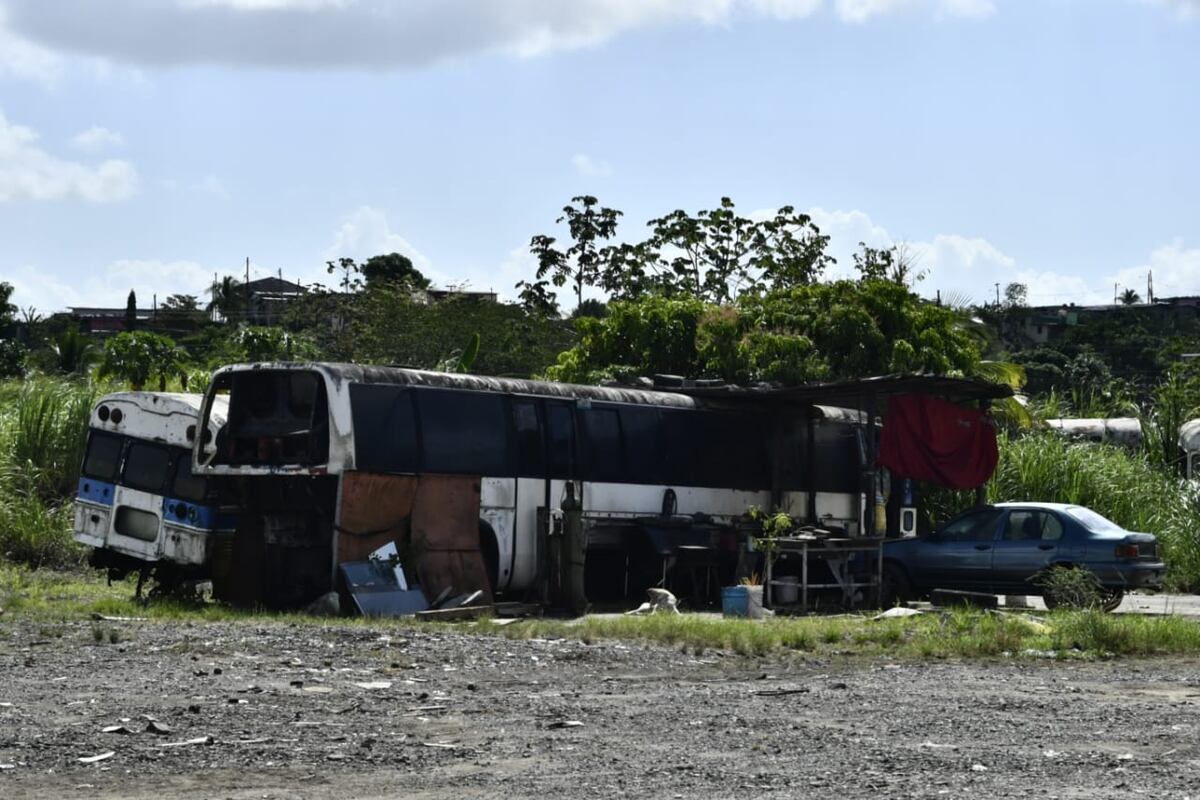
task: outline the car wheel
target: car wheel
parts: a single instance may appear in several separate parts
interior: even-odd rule
[[[912,585],[902,567],[895,564],[885,563],[883,567],[880,591],[880,606],[886,609],[907,603],[913,596]]]

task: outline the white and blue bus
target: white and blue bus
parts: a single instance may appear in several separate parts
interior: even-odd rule
[[[136,571],[142,580],[152,572],[161,585],[186,577],[203,577],[208,569],[215,538],[221,531],[232,533],[229,518],[220,513],[208,480],[192,471],[191,448],[194,441],[211,439],[225,422],[225,403],[222,397],[214,401],[206,426],[196,425],[202,395],[146,392],[124,392],[105,396],[92,408],[87,443],[75,505],[75,540],[93,548],[92,565],[109,570],[110,577],[119,578]]]
[[[218,481],[239,507],[234,547],[221,571],[231,582],[215,592],[244,603],[299,604],[331,589],[339,563],[357,560],[390,540],[413,545],[423,588],[483,589],[510,596],[543,595],[566,510],[578,510],[585,532],[588,597],[613,600],[667,580],[667,568],[693,561],[720,573],[713,582],[729,580],[746,544],[745,515],[750,508],[781,509],[854,537],[864,532],[863,433],[843,415],[822,416],[819,407],[769,411],[750,402],[704,399],[668,391],[587,386],[343,364],[272,363],[229,366],[214,372],[199,419],[214,437],[194,444],[196,474]]]

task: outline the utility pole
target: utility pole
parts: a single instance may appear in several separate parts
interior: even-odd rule
[[[996,281],[995,285],[996,293],[996,307],[999,308],[1000,306],[1000,283]]]
[[[1113,304],[1116,305],[1118,304],[1119,290],[1119,284],[1114,282],[1114,289]]]
[[[1147,280],[1147,303],[1154,303],[1154,296],[1152,274],[1152,270],[1148,271]]]
[[[250,291],[249,287],[250,277],[249,273],[250,261],[249,257],[245,257],[245,273],[244,294],[245,298],[243,314],[243,322],[247,321],[250,313]]]

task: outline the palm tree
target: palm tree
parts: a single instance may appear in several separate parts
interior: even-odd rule
[[[1131,288],[1127,288],[1120,294],[1119,299],[1120,303],[1124,305],[1131,305],[1139,303],[1141,299],[1137,291]]]
[[[211,291],[211,301],[207,304],[206,309],[210,314],[214,312],[225,321],[235,323],[240,322],[245,309],[246,301],[244,287],[236,278],[226,275],[219,282],[214,283]]]
[[[57,370],[64,374],[83,374],[99,359],[100,352],[96,344],[80,333],[78,329],[71,327],[61,332],[51,344],[51,349],[57,359]]]

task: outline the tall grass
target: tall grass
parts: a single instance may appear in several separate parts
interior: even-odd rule
[[[1000,440],[1000,461],[988,489],[989,502],[1034,501],[1069,503],[1089,507],[1129,530],[1152,533],[1158,537],[1161,553],[1168,566],[1168,583],[1171,589],[1200,591],[1200,499],[1185,483],[1156,468],[1144,453],[1133,453],[1115,446],[1066,440],[1054,432],[1035,432]],[[930,497],[936,519],[944,519],[956,508],[968,508],[974,499],[965,493],[943,493]]]
[[[36,377],[25,381],[0,383],[0,556],[40,566],[78,563],[82,550],[74,544],[71,534],[72,511],[71,499],[75,491],[85,445],[88,417],[98,391],[82,381]]]

